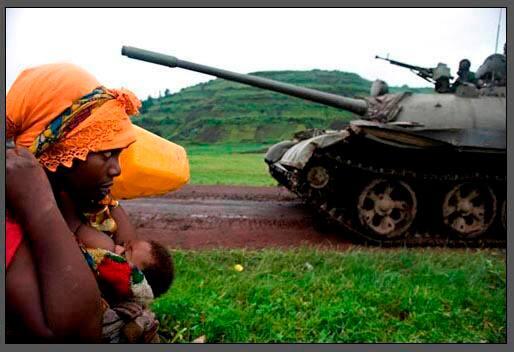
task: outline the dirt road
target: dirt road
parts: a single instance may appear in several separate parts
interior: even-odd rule
[[[141,237],[159,240],[173,248],[188,249],[239,248],[257,249],[274,246],[279,247],[316,246],[324,248],[344,249],[351,243],[334,230],[320,229],[310,212],[295,196],[285,189],[276,187],[201,186],[188,185],[178,191],[159,197],[122,201],[123,206],[131,218]]]

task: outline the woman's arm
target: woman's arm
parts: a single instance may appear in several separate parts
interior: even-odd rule
[[[7,325],[15,330],[24,329],[29,336],[34,336],[42,342],[49,341],[56,337],[47,325],[42,305],[39,289],[36,268],[27,241],[23,241],[16,251],[14,258],[6,273],[6,303],[7,301],[6,309],[9,320]]]
[[[93,274],[87,265],[73,235],[58,208],[46,175],[36,159],[27,149],[20,147],[6,151],[6,203],[24,230],[25,239],[29,242],[37,279],[41,305],[42,318],[51,336],[57,339],[74,337],[97,342],[101,336],[102,313],[101,308],[100,293]],[[6,283],[7,289],[12,292],[15,283],[9,273]],[[21,290],[20,295],[26,294]]]
[[[99,338],[100,334],[98,322],[93,319],[89,321],[79,322],[81,330],[74,329],[71,334],[66,334],[52,331],[47,324],[38,279],[38,275],[33,257],[29,245],[27,241],[23,241],[18,249],[6,275],[6,302],[8,302],[6,308],[9,328],[19,332],[26,339],[18,341],[23,343],[30,342],[39,342],[46,343],[67,341],[72,342],[79,340],[87,342],[100,342]]]
[[[137,239],[137,235],[136,231],[124,209],[120,205],[112,209],[111,213],[118,226],[118,229],[114,237],[115,244],[122,244],[127,241]]]

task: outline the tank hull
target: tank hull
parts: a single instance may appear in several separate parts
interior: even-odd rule
[[[171,67],[178,67],[281,93],[349,111],[362,117],[343,130],[330,132],[319,130],[300,133],[294,140],[282,142],[270,148],[265,158],[273,177],[308,203],[329,222],[334,222],[360,238],[383,244],[399,244],[458,243],[466,245],[505,245],[506,227],[506,75],[497,75],[500,67],[506,73],[504,56],[490,57],[479,73],[480,82],[473,84],[467,81],[449,86],[449,69],[442,63],[432,70],[390,60],[386,61],[412,70],[424,79],[435,82],[435,90],[441,94],[386,94],[380,89],[368,97],[350,98],[255,76],[242,74],[181,60],[175,57],[132,47],[122,47],[122,54],[132,58]]]
[[[483,117],[463,115],[460,119],[452,119],[452,127],[442,123],[445,116],[452,113],[452,107],[439,114],[431,114],[432,120],[421,119],[419,102],[423,99],[415,99],[417,110],[406,101],[401,113],[393,123],[384,123],[362,120],[353,121],[345,130],[318,132],[311,136],[304,132],[304,139],[282,142],[270,148],[265,159],[271,174],[279,183],[295,193],[326,221],[340,227],[342,233],[373,244],[418,246],[437,245],[480,246],[506,246],[506,163],[505,114],[490,115],[488,122],[480,122]],[[504,104],[504,100],[488,99],[491,108]],[[455,104],[455,97],[448,97],[439,104]],[[476,105],[476,110],[481,109],[484,105]]]

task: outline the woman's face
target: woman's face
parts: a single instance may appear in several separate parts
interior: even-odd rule
[[[81,205],[86,206],[97,202],[104,198],[109,192],[113,184],[114,178],[121,174],[121,170],[119,162],[119,155],[122,149],[117,149],[101,152],[93,152],[89,153],[87,159],[83,161],[79,160],[75,160],[73,166],[69,169],[62,167],[57,171],[58,175],[58,182],[62,183],[63,188],[74,199]]]

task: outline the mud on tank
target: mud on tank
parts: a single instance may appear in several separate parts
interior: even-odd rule
[[[441,63],[433,68],[418,67],[387,59],[391,63],[411,69],[419,76],[435,84],[435,94],[387,93],[387,85],[381,81],[374,82],[369,97],[350,98],[249,75],[241,74],[181,60],[175,57],[130,47],[123,47],[122,52],[126,56],[171,67],[179,67],[270,90],[350,111],[360,116],[342,130],[310,130],[297,133],[293,139],[281,142],[271,147],[265,157],[271,174],[277,181],[295,193],[326,221],[342,227],[342,235],[350,233],[371,243],[401,245],[477,245],[506,246],[506,103],[505,70],[501,71],[501,58],[493,54],[477,72],[477,80],[471,79],[467,71],[459,69],[459,77],[452,85],[449,67]]]

